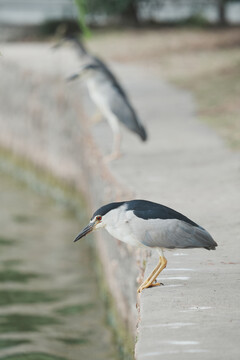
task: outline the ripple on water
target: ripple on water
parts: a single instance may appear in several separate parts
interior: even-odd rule
[[[16,240],[1,236],[0,237],[0,246],[10,246],[15,244],[16,242]]]
[[[9,289],[5,290],[0,290],[0,306],[7,306],[17,304],[32,304],[41,303],[52,302],[56,301],[59,297],[55,292],[51,292],[24,290],[16,290]]]
[[[3,349],[10,347],[16,346],[24,344],[29,344],[30,342],[30,340],[26,339],[0,339],[0,350]]]
[[[34,353],[19,353],[1,358],[1,360],[68,360],[66,358],[49,354],[37,352],[32,352]]]
[[[52,325],[60,324],[61,323],[58,319],[54,317],[41,315],[36,315],[22,314],[14,313],[16,314],[1,315],[0,318],[0,333],[9,333],[13,332],[14,333],[18,332],[22,334],[24,332],[33,332],[38,331],[41,326]]]
[[[59,314],[68,316],[69,315],[74,315],[85,312],[93,308],[95,304],[91,303],[88,303],[84,304],[79,304],[67,306],[58,309],[55,311],[59,313]]]
[[[71,241],[82,225],[72,211],[68,211],[63,205],[55,203],[46,197],[42,197],[25,187],[4,176],[0,176],[0,201],[1,205],[0,210],[0,360],[78,360],[82,358],[86,360],[114,360],[118,359],[117,352],[112,340],[112,335],[109,329],[104,325],[104,308],[99,298],[96,278],[91,265],[93,261],[88,248],[84,242],[80,243],[77,248]]]
[[[22,272],[15,270],[11,269],[7,269],[5,270],[0,271],[0,283],[3,282],[8,282],[27,283],[29,280],[39,278],[40,276],[39,274],[27,272]]]

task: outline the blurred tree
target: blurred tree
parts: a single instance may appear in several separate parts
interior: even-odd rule
[[[216,0],[217,2],[218,13],[219,23],[220,26],[226,26],[227,24],[227,18],[226,14],[227,10],[227,3],[240,2],[240,0]]]
[[[217,4],[218,6],[219,25],[224,26],[227,24],[226,15],[226,5],[228,0],[218,0]]]
[[[222,26],[227,25],[227,4],[231,2],[240,2],[240,0],[167,0],[75,0],[76,3],[79,10],[79,18],[82,25],[84,24],[84,15],[86,14],[92,23],[98,21],[99,14],[101,20],[101,15],[110,16],[116,16],[121,19],[122,22],[126,24],[137,24],[140,22],[141,10],[143,10],[144,14],[150,14],[150,18],[155,19],[154,21],[157,21],[155,17],[152,17],[152,14],[155,14],[165,7],[170,6],[176,13],[176,20],[178,17],[178,13],[179,9],[184,8],[194,9],[193,10],[195,16],[197,9],[198,15],[204,13],[204,8],[210,6],[217,8],[218,18],[218,24]],[[204,14],[201,18],[204,19]],[[147,21],[145,17],[145,21]]]
[[[120,15],[120,16],[124,22],[138,23],[138,4],[142,0],[103,0],[105,1],[99,0],[89,0],[87,1],[86,2],[86,10],[88,14],[97,14],[116,15]],[[81,2],[85,2],[85,0],[77,0],[75,1]]]
[[[122,14],[121,14],[124,19],[130,22],[132,22],[136,24],[138,23],[138,0],[129,0],[124,2],[126,2],[124,9],[123,7],[123,9]]]

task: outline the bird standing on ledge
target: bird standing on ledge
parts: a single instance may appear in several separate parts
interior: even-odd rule
[[[82,76],[86,81],[89,94],[91,98],[99,110],[102,116],[106,118],[110,126],[113,133],[113,149],[111,154],[108,158],[108,160],[112,160],[118,158],[120,154],[121,137],[120,130],[120,122],[131,131],[140,137],[142,141],[147,141],[147,133],[130,101],[129,97],[117,78],[104,61],[97,57],[90,54],[79,39],[79,38],[73,36],[66,39],[73,42],[80,56],[81,60],[85,63],[76,74],[69,77],[68,80],[74,80]]]
[[[139,292],[148,287],[160,285],[156,280],[161,271],[166,267],[167,261],[162,252],[167,249],[171,249],[204,248],[208,250],[215,250],[217,244],[206,230],[182,214],[172,209],[160,204],[144,200],[132,200],[130,201],[116,202],[105,205],[98,209],[93,215],[89,223],[79,234],[74,241],[77,241],[92,231],[101,228],[105,228],[114,237],[126,243],[134,246],[155,248],[158,252],[160,257],[157,265],[153,271],[137,290]]]

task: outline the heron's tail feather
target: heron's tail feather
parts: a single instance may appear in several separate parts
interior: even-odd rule
[[[147,133],[144,127],[140,124],[139,125],[139,129],[138,133],[142,140],[142,141],[146,141],[147,139]]]
[[[197,245],[201,245],[201,247],[203,247],[208,250],[215,250],[215,249],[218,245],[209,233],[208,231],[203,228],[199,226],[200,227],[194,227],[194,240],[196,244]]]

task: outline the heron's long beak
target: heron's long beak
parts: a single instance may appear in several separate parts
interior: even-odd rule
[[[68,82],[75,80],[81,76],[81,74],[79,73],[75,73],[77,74],[74,74],[68,77],[66,80]]]
[[[75,242],[79,240],[83,237],[87,235],[89,233],[94,230],[95,223],[93,222],[94,223],[89,223],[77,236],[74,241]]]
[[[91,68],[91,64],[86,64],[82,66],[81,66],[78,72],[79,73],[76,73],[70,76],[66,79],[67,82],[75,80],[78,78],[82,79],[83,78],[87,76],[85,75],[89,75],[89,68]]]

